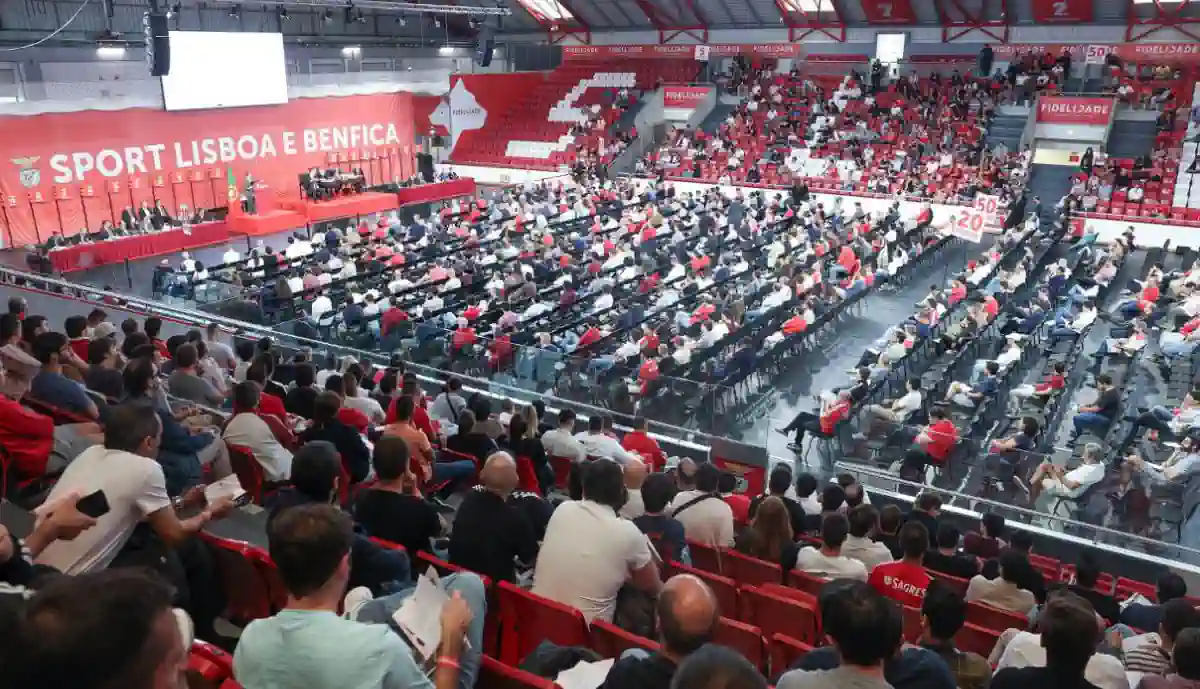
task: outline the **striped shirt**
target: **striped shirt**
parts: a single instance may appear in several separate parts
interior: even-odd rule
[[[1169,652],[1157,643],[1145,643],[1124,652],[1123,657],[1125,667],[1128,672],[1139,672],[1147,674],[1164,675],[1171,671],[1172,666]]]

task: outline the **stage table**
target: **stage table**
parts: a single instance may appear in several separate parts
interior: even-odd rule
[[[464,196],[473,196],[476,192],[476,184],[473,178],[460,178],[458,179],[412,187],[405,187],[398,190],[397,195],[398,204],[402,206],[412,204],[444,200]]]
[[[68,272],[87,269],[104,265],[174,253],[228,242],[230,238],[229,226],[223,220],[197,224],[188,229],[180,228],[140,235],[121,237],[104,241],[57,248],[48,253],[49,259],[55,271]]]

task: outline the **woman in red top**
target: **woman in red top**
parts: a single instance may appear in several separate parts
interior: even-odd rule
[[[818,436],[827,438],[833,436],[837,423],[845,419],[849,412],[852,403],[849,390],[841,390],[836,399],[827,404],[819,416],[808,412],[802,411],[798,413],[787,426],[775,430],[785,434],[795,431],[795,441],[789,444],[789,448],[798,451],[802,448],[805,433],[811,433]]]
[[[458,327],[454,332],[452,336],[452,348],[455,350],[460,350],[469,345],[473,345],[477,340],[477,336],[475,330],[468,326],[467,319],[460,317],[458,320]]]
[[[927,464],[942,465],[946,462],[958,441],[958,429],[948,417],[944,409],[936,407],[929,412],[930,424],[921,431],[915,440],[917,446],[909,450],[904,458],[901,470],[901,477],[911,476],[922,477]]]

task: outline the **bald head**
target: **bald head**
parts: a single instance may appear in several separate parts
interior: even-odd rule
[[[646,464],[639,459],[633,458],[623,466],[624,480],[626,488],[633,490],[640,489],[646,478],[647,474],[647,469]]]
[[[520,483],[514,458],[508,452],[500,451],[492,454],[487,458],[480,473],[480,482],[489,490],[505,496],[512,492]]]
[[[697,463],[692,459],[688,457],[684,457],[678,463],[676,472],[678,487],[682,490],[693,489],[695,485],[696,476],[698,469]]]
[[[664,585],[657,602],[657,613],[663,649],[669,655],[678,659],[691,653],[711,640],[716,628],[720,612],[716,598],[708,586],[698,577],[688,574],[681,574],[670,578]]]

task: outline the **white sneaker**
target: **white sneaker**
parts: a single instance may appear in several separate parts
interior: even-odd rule
[[[343,617],[348,620],[356,620],[358,614],[363,606],[374,599],[374,597],[369,588],[360,586],[349,591],[346,595],[343,602]]]

